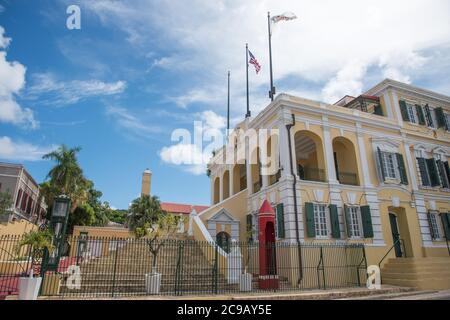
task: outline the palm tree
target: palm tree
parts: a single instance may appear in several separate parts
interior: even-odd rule
[[[73,189],[73,182],[79,180],[82,175],[82,170],[79,165],[77,158],[77,153],[82,149],[79,147],[69,149],[66,145],[62,144],[58,149],[51,152],[43,156],[43,159],[48,159],[56,161],[57,163],[50,171],[47,177],[49,177],[55,186],[60,189],[62,193],[67,194]]]
[[[88,196],[88,190],[91,182],[85,179],[81,168],[78,163],[77,154],[81,149],[80,147],[70,148],[63,144],[57,149],[43,156],[43,159],[48,159],[56,161],[56,165],[51,169],[47,176],[51,180],[47,186],[46,195],[50,198],[62,194],[69,196],[72,202],[70,211],[73,212],[79,204],[85,201]],[[48,205],[52,204],[53,198],[49,199]]]
[[[131,205],[129,212],[129,225],[132,230],[134,230],[147,224],[151,224],[157,221],[164,213],[164,212],[161,208],[160,202],[158,197],[146,195],[142,195],[142,196],[134,200]]]

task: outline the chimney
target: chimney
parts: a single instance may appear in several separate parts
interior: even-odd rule
[[[152,173],[148,168],[143,172],[142,177],[141,195],[150,195],[151,189],[151,179]]]

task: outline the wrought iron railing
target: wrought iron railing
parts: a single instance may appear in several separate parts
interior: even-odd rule
[[[294,243],[277,242],[268,244],[231,242],[229,253],[225,253],[216,243],[202,242],[191,240],[165,240],[156,258],[156,270],[151,270],[155,257],[151,254],[146,239],[124,238],[71,237],[70,242],[70,249],[67,256],[62,257],[57,271],[46,272],[42,282],[46,290],[41,290],[42,294],[63,297],[111,297],[155,294],[160,295],[191,295],[278,291],[339,288],[344,287],[356,287],[366,282],[366,273],[359,271],[366,268],[364,246],[360,244],[336,244],[302,243],[302,250],[298,251],[298,245]],[[17,294],[18,278],[22,275],[22,271],[0,269],[0,289],[6,279],[10,281],[6,294]],[[0,247],[5,249],[19,239],[7,240],[0,238]],[[298,262],[300,253],[302,261],[301,270]]]
[[[396,244],[400,244],[401,252],[401,257],[405,257],[406,259],[406,253],[403,239],[397,239],[393,244],[388,250],[386,253],[379,262],[378,265],[380,268],[381,266],[381,265],[384,260],[389,254],[392,250],[393,249],[398,245]]]
[[[356,173],[343,172],[339,172],[338,175],[338,180],[341,184],[350,185],[358,185],[358,178]]]
[[[323,169],[317,168],[313,168],[309,167],[311,168],[303,168],[302,172],[299,172],[299,178],[303,180],[314,181],[325,182],[326,180],[326,171]]]

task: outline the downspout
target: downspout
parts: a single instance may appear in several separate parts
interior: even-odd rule
[[[288,132],[287,137],[288,135],[288,144],[289,152],[290,166],[291,174],[293,178],[293,183],[292,188],[294,199],[294,208],[296,229],[296,236],[299,261],[299,278],[297,282],[298,286],[302,280],[303,276],[302,255],[300,239],[298,221],[297,197],[296,194],[296,176],[294,173],[292,153],[292,147],[291,139],[290,130],[295,124],[295,118],[294,114],[291,114],[293,120],[292,124],[286,124],[286,128]]]

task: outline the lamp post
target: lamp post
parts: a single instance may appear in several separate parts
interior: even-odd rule
[[[45,273],[45,271],[54,270],[56,271],[58,267],[65,239],[70,205],[71,202],[69,197],[65,195],[61,195],[54,198],[54,200],[50,222],[50,227],[53,232],[53,239],[54,249],[50,255],[47,251],[44,256],[45,264],[45,268],[41,268],[41,272]]]

